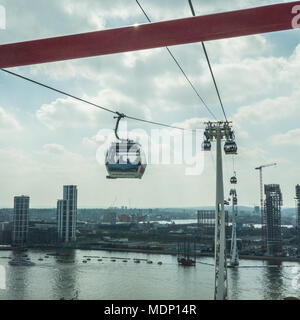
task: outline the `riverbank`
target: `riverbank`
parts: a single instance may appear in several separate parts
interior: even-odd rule
[[[125,248],[102,247],[96,250],[100,250],[110,251],[125,252],[134,252],[138,253],[155,254],[173,255],[177,255],[177,252],[165,250],[149,250],[143,249],[127,248]],[[239,258],[242,260],[254,260],[273,261],[300,262],[300,258],[292,257],[283,257],[261,256],[253,256],[241,255]],[[214,253],[199,253],[201,254],[196,254],[197,257],[214,257]],[[86,250],[91,250],[86,248],[81,248],[79,249]],[[93,250],[95,250],[94,247]]]
[[[53,251],[57,252],[58,256],[60,251],[65,251],[77,249],[80,250],[90,250],[103,251],[122,252],[137,253],[154,254],[169,255],[173,255],[173,256],[177,255],[177,251],[174,250],[172,251],[165,249],[163,250],[130,248],[110,247],[101,246],[97,247],[80,246],[80,245],[74,248],[68,247],[59,247],[51,246],[47,247],[41,246],[29,247],[28,249],[38,250],[51,251],[53,256],[54,255]],[[281,262],[300,262],[300,258],[296,257],[280,257],[266,256],[240,255],[239,258],[241,260],[251,260]],[[198,257],[214,257],[214,253],[200,253],[195,255]],[[1,251],[11,251],[15,248],[7,247],[5,248],[0,248]]]
[[[300,262],[300,258],[294,257],[281,257],[263,256],[248,256],[242,255],[241,254],[240,259],[249,260],[259,260],[270,261],[287,262]]]

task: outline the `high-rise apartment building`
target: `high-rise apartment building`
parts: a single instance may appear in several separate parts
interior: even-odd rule
[[[264,210],[265,219],[264,220],[266,224],[265,228],[266,232],[266,238],[265,236],[267,250],[268,254],[273,255],[279,255],[282,251],[281,223],[281,213],[282,199],[282,195],[279,184],[270,184],[264,186],[265,195],[266,195]]]
[[[63,199],[57,201],[57,218],[58,240],[61,242],[72,242],[76,241],[76,236],[77,214],[77,186],[72,185],[68,185],[63,187]]]
[[[26,245],[28,237],[28,233],[29,209],[29,202],[30,198],[27,196],[15,196],[14,199],[14,210],[13,217],[12,240],[12,245],[15,246],[19,247],[23,247]]]

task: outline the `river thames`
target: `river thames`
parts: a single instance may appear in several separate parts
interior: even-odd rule
[[[0,289],[0,300],[33,300],[38,299],[49,300],[65,298],[70,299],[76,296],[81,300],[152,300],[156,299],[177,300],[204,300],[213,299],[214,277],[213,258],[198,258],[197,267],[186,267],[178,266],[176,256],[153,254],[114,252],[95,250],[72,250],[69,257],[45,256],[51,251],[29,250],[25,253],[35,266],[13,266],[8,263],[16,254],[11,251],[0,251],[0,266],[5,276],[5,283],[6,289]],[[229,299],[238,300],[277,300],[289,296],[300,297],[300,264],[296,262],[276,262],[241,260],[239,269],[228,269],[228,277]],[[145,259],[136,264],[133,259]],[[154,263],[149,264],[146,260],[150,260]]]

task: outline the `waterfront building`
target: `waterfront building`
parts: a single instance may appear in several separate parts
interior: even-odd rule
[[[36,221],[29,223],[29,227],[28,242],[31,245],[44,245],[55,244],[57,241],[57,230],[56,223],[52,222]]]
[[[114,210],[110,209],[109,209],[104,212],[102,222],[105,223],[112,224],[116,224],[117,218],[116,212]]]
[[[58,238],[59,242],[67,243],[76,241],[77,214],[77,186],[72,185],[68,185],[63,187],[63,199],[57,201],[57,228]]]
[[[14,199],[13,225],[12,234],[12,245],[18,247],[23,247],[26,245],[28,237],[28,232],[29,210],[29,202],[30,198],[27,196],[21,195],[23,196],[15,196]]]
[[[131,220],[130,216],[127,214],[122,214],[118,216],[118,221],[121,222],[129,223]]]
[[[266,232],[265,238],[267,251],[268,255],[280,255],[282,252],[281,222],[281,220],[282,193],[278,184],[270,184],[268,185],[264,185],[265,196],[266,196],[264,208],[264,220],[266,224],[265,228]]]

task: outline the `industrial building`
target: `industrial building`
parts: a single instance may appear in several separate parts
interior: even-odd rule
[[[58,238],[59,242],[67,243],[76,241],[76,236],[77,214],[77,186],[72,185],[68,185],[63,187],[63,199],[57,201],[57,228]]]
[[[214,236],[215,230],[215,210],[197,210],[197,224],[198,228],[201,233],[202,236]],[[226,234],[227,236],[229,231],[228,228],[228,211],[225,211],[225,218]]]
[[[266,235],[265,241],[268,255],[280,255],[282,252],[281,222],[281,220],[282,193],[278,184],[270,184],[268,185],[264,185],[265,198],[264,209],[264,216]]]
[[[116,224],[117,220],[117,216],[115,211],[113,210],[108,209],[108,210],[104,212],[102,220],[103,223],[114,224]]]
[[[28,237],[28,232],[29,210],[29,204],[30,198],[27,196],[21,195],[23,196],[15,196],[14,199],[13,225],[12,234],[12,245],[16,247],[22,247],[26,246]]]

